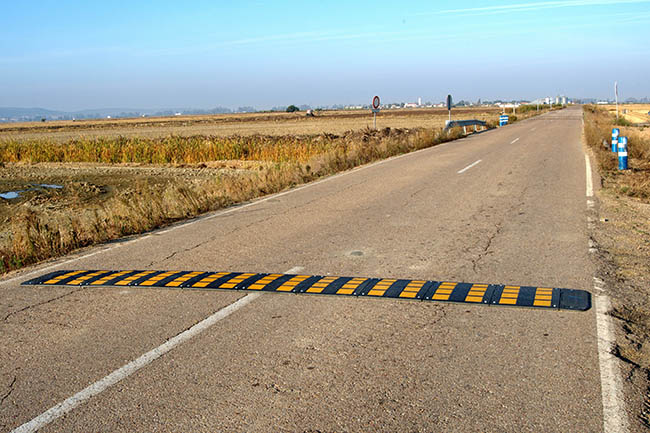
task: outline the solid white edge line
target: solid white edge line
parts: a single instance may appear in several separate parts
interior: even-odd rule
[[[592,197],[593,195],[593,186],[592,173],[589,156],[585,153],[586,173],[586,196],[588,197]]]
[[[113,372],[62,402],[54,406],[35,418],[11,431],[11,433],[21,433],[34,432],[69,412],[81,404],[144,367],[184,342],[189,340],[260,296],[260,292],[253,292],[239,299],[235,302],[219,310],[208,317],[179,334],[173,337],[166,342]],[[305,268],[301,266],[296,266],[284,272],[287,274],[296,273],[301,271]]]
[[[16,428],[10,433],[21,433],[34,432],[69,412],[89,399],[136,372],[184,342],[189,340],[254,300],[262,293],[250,293],[231,304],[225,307],[162,344],[113,372],[60,403],[52,407],[40,415]]]
[[[624,402],[622,394],[622,385],[616,357],[612,353],[612,348],[615,341],[612,321],[609,312],[611,307],[609,298],[603,294],[603,280],[594,277],[594,300],[596,312],[596,321],[597,341],[603,413],[603,433],[624,433],[628,431],[628,422],[624,407]],[[593,210],[593,186],[592,173],[589,156],[585,152],[586,176],[586,192],[588,207]],[[590,253],[596,250],[590,239]]]
[[[515,139],[509,144],[513,144],[517,142],[518,140],[519,142],[520,137],[519,137]]]
[[[603,413],[603,429],[604,433],[622,433],[628,431],[628,424],[624,406],[621,381],[616,357],[612,354],[611,350],[615,340],[612,331],[613,327],[610,314],[608,314],[610,309],[610,302],[608,297],[604,295],[595,295],[597,331],[598,349],[601,385]]]
[[[466,167],[458,171],[457,174],[461,174],[463,173],[474,166],[480,163],[482,160],[479,159]]]

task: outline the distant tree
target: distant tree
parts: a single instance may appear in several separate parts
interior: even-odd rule
[[[287,110],[285,111],[290,113],[300,111],[300,110],[297,106],[293,105],[289,105],[286,109]]]

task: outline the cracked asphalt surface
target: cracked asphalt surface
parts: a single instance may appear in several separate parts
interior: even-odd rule
[[[42,429],[46,431],[217,431],[356,432],[603,431],[594,310],[585,313],[395,300],[264,294],[259,298]],[[56,265],[62,269],[146,269],[284,272],[297,266],[306,274],[428,279],[590,289],[593,267],[588,256],[585,197],[584,158],[580,141],[580,108],[560,111],[360,169],[245,207],[127,242],[97,247],[92,255]],[[101,288],[21,287],[18,281],[0,282],[0,395],[0,430],[11,430],[243,296],[235,292],[186,291],[134,288]],[[483,161],[459,175],[459,170],[479,159]]]

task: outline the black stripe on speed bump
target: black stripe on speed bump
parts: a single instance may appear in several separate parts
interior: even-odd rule
[[[421,288],[418,292],[415,298],[412,299],[424,300],[427,294],[431,289],[437,285],[435,281],[427,281]]]
[[[315,283],[323,278],[323,276],[311,276],[296,286],[293,291],[295,293],[304,293],[308,289]]]
[[[236,290],[244,290],[246,289],[263,278],[269,275],[268,273],[263,273],[259,274],[256,274],[249,277],[244,280],[236,285],[234,288]]]
[[[84,280],[81,284],[81,286],[86,286],[91,284],[95,281],[99,280],[115,272],[113,271],[103,271],[97,275],[90,278]]]
[[[520,306],[533,307],[535,296],[536,287],[522,286],[520,289],[518,298],[516,306]]]
[[[357,288],[353,294],[353,295],[358,296],[366,296],[367,294],[381,279],[377,278],[370,278],[360,284]]]
[[[69,270],[58,270],[60,271],[55,271],[35,278],[26,282],[22,283],[24,285],[42,285],[44,282],[54,278],[58,277],[67,273],[72,272]]]
[[[88,274],[95,272],[96,271],[85,271],[74,275],[68,276],[60,280],[55,284],[58,285],[65,285],[70,282],[75,280]],[[68,271],[63,273],[63,275],[70,272],[72,271]]]
[[[211,275],[215,274],[211,272],[204,272],[192,278],[191,278],[184,282],[180,284],[180,288],[185,288],[190,287],[197,282],[210,275]]]
[[[201,288],[197,287],[199,289],[212,289],[219,288],[220,285],[236,277],[237,276],[242,274],[243,273],[235,272],[231,272],[219,278],[208,284],[205,288]]]
[[[458,283],[454,289],[448,300],[450,302],[464,302],[472,286],[472,283]]]
[[[124,279],[143,271],[139,271],[137,270],[135,271],[130,271],[126,273],[109,279],[104,283],[96,286],[109,286],[113,285],[117,282]],[[114,271],[117,272],[122,272],[120,271]],[[111,274],[107,274],[106,276],[110,275]]]
[[[139,277],[136,279],[127,284],[127,286],[137,286],[147,280],[161,274],[162,273],[164,273],[164,271],[155,271],[155,272]],[[143,272],[145,271],[140,271]]]
[[[296,276],[297,275],[286,275],[286,274],[282,276],[277,278],[271,282],[266,285],[262,290],[263,291],[274,291],[283,284],[287,281]]]
[[[472,289],[473,283],[446,283],[445,287],[455,284],[449,296],[434,296],[441,299],[432,299],[443,282],[427,280],[413,297],[400,297],[406,286],[414,280],[398,279],[389,286],[382,295],[376,297],[418,300],[495,305],[504,305],[520,307],[585,311],[591,308],[591,295],[589,291],[557,288],[541,288],[530,286],[508,286],[493,284],[488,284],[480,301],[475,295],[477,288]],[[144,271],[140,270],[118,271],[86,270],[64,278],[59,277],[75,271],[67,270],[59,270],[25,281],[23,285],[83,286],[98,287],[110,286]],[[240,290],[253,290],[250,286],[269,275],[268,273],[253,274],[231,288],[220,288],[221,285],[243,274],[238,272],[227,273],[202,287],[190,287],[204,279],[219,274],[218,272],[203,272],[183,282],[178,288],[185,290],[201,289]],[[131,281],[128,286],[139,287],[163,287],[170,282],[191,272],[189,271],[178,271],[150,285],[142,286],[143,283],[167,271],[156,271]],[[342,296],[366,296],[383,279],[367,278],[350,293]],[[310,276],[285,293],[313,293],[306,291],[325,277],[323,276]],[[337,277],[318,294],[334,295],[354,277]],[[282,274],[278,278],[268,283],[261,291],[276,292],[279,287],[296,276],[292,274]],[[125,272],[100,284],[91,284],[119,272]],[[92,273],[99,273],[86,280],[73,284],[69,284]],[[514,288],[518,288],[516,301],[511,301]]]
[[[397,298],[402,292],[405,287],[409,284],[411,280],[398,279],[397,281],[393,282],[389,288],[384,293],[383,297],[393,298]]]
[[[332,295],[336,295],[336,292],[346,283],[352,279],[352,277],[339,277],[327,285],[320,294]],[[345,296],[351,296],[349,295],[342,295]]]

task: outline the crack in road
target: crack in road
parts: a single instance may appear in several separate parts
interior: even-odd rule
[[[80,288],[76,289],[54,298],[34,304],[30,305],[15,311],[9,313],[4,317],[3,321],[7,321],[10,317],[33,308],[53,302],[54,302],[68,296],[85,289],[85,286]]]
[[[288,214],[296,209],[307,206],[322,199],[321,197],[316,197],[299,204],[290,207],[280,212],[273,214],[244,226],[240,227],[230,232],[234,233],[248,230],[251,227],[268,221],[276,217]],[[178,254],[188,253],[218,239],[220,235],[216,235],[208,238],[199,243],[183,249],[175,251],[160,260],[151,261],[145,268],[151,268],[154,264],[164,262],[174,257]],[[345,191],[366,183],[366,179],[362,181],[350,184],[341,189],[340,192]],[[270,198],[262,201],[259,203],[269,202]],[[224,215],[225,218],[231,215]],[[263,211],[267,209],[257,209]],[[250,213],[250,210],[245,211]]]
[[[292,206],[282,211],[252,222],[244,226],[242,226],[230,232],[233,233],[245,231],[256,225],[264,223],[276,217],[288,214],[298,208],[307,206],[312,203],[321,199],[320,197],[295,206]],[[187,253],[199,248],[216,240],[221,235],[216,235],[208,238],[199,243],[183,249],[175,251],[170,254],[161,260],[152,261],[145,267],[149,268],[155,264],[155,263],[164,262],[172,258],[178,254]],[[349,189],[357,184],[353,185],[350,185],[343,189]]]
[[[482,252],[479,253],[476,259],[471,259],[473,271],[476,273],[480,261],[488,254],[492,244],[493,240],[500,234],[502,227],[501,222],[496,225],[496,231],[489,236],[486,244]]]
[[[487,242],[483,249],[475,259],[471,259],[473,272],[477,273],[481,261],[489,254],[494,240],[501,232],[503,228],[503,223],[507,220],[507,216],[517,209],[524,205],[525,201],[523,199],[526,195],[528,189],[528,185],[526,185],[521,192],[516,203],[506,210],[499,222],[495,224],[496,230],[488,236]]]
[[[4,402],[12,393],[14,389],[14,386],[17,380],[17,376],[14,376],[12,382],[10,383],[8,387],[9,389],[5,395],[0,398],[0,407]]]

